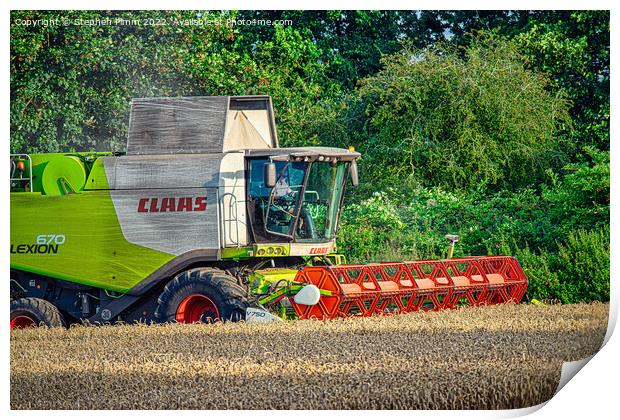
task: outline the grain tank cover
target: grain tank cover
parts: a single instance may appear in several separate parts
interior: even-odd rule
[[[76,156],[61,155],[57,155],[51,157],[45,165],[41,178],[42,191],[46,195],[63,195],[72,192],[76,192],[82,190],[86,181],[86,172],[83,164],[80,158]]]
[[[277,137],[270,96],[212,96],[205,97],[155,98],[139,98],[132,101],[127,148],[127,155],[154,155],[222,153],[233,150],[261,149],[278,147]]]

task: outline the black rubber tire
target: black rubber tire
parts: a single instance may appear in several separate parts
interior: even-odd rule
[[[37,298],[22,298],[11,301],[10,306],[10,319],[12,320],[19,316],[26,316],[30,318],[39,326],[44,325],[53,328],[60,327],[65,327],[65,323],[62,315],[56,306],[45,300]]]
[[[245,311],[248,306],[246,290],[239,284],[236,279],[222,270],[214,268],[195,268],[181,273],[167,284],[158,299],[158,304],[154,314],[155,321],[160,323],[171,322],[176,322],[176,314],[180,304],[189,296],[195,294],[201,294],[210,298],[218,309],[220,321],[230,321],[237,322],[245,319]]]

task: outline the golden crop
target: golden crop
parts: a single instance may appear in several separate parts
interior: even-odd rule
[[[606,329],[609,304],[584,304],[580,305],[507,305],[430,313],[415,313],[396,316],[326,321],[293,321],[264,325],[237,324],[195,325],[136,325],[17,330],[11,332],[11,408],[16,409],[489,409],[518,408],[542,403],[552,396],[558,383],[562,362],[588,357],[600,348]]]

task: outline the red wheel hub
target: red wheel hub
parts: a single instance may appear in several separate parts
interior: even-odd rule
[[[10,321],[10,328],[12,329],[23,328],[36,327],[37,325],[35,321],[31,318],[27,316],[23,315],[19,315],[21,316],[17,316]]]
[[[208,322],[213,321],[219,318],[219,312],[217,307],[209,297],[201,294],[193,294],[184,299],[179,306],[176,312],[176,321],[180,323],[184,323],[188,324],[200,322]]]

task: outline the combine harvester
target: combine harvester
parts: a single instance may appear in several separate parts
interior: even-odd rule
[[[453,308],[461,304],[482,305],[521,301],[528,282],[518,262],[509,256],[450,258],[457,237],[452,237],[448,260],[346,265],[342,256],[334,254],[339,215],[347,182],[358,184],[357,164],[360,154],[351,150],[319,147],[279,148],[270,96],[136,99],[132,104],[126,153],[64,153],[11,155],[11,328],[39,325],[58,326],[86,320],[92,323],[145,321],[190,323],[223,320],[325,319]]]

